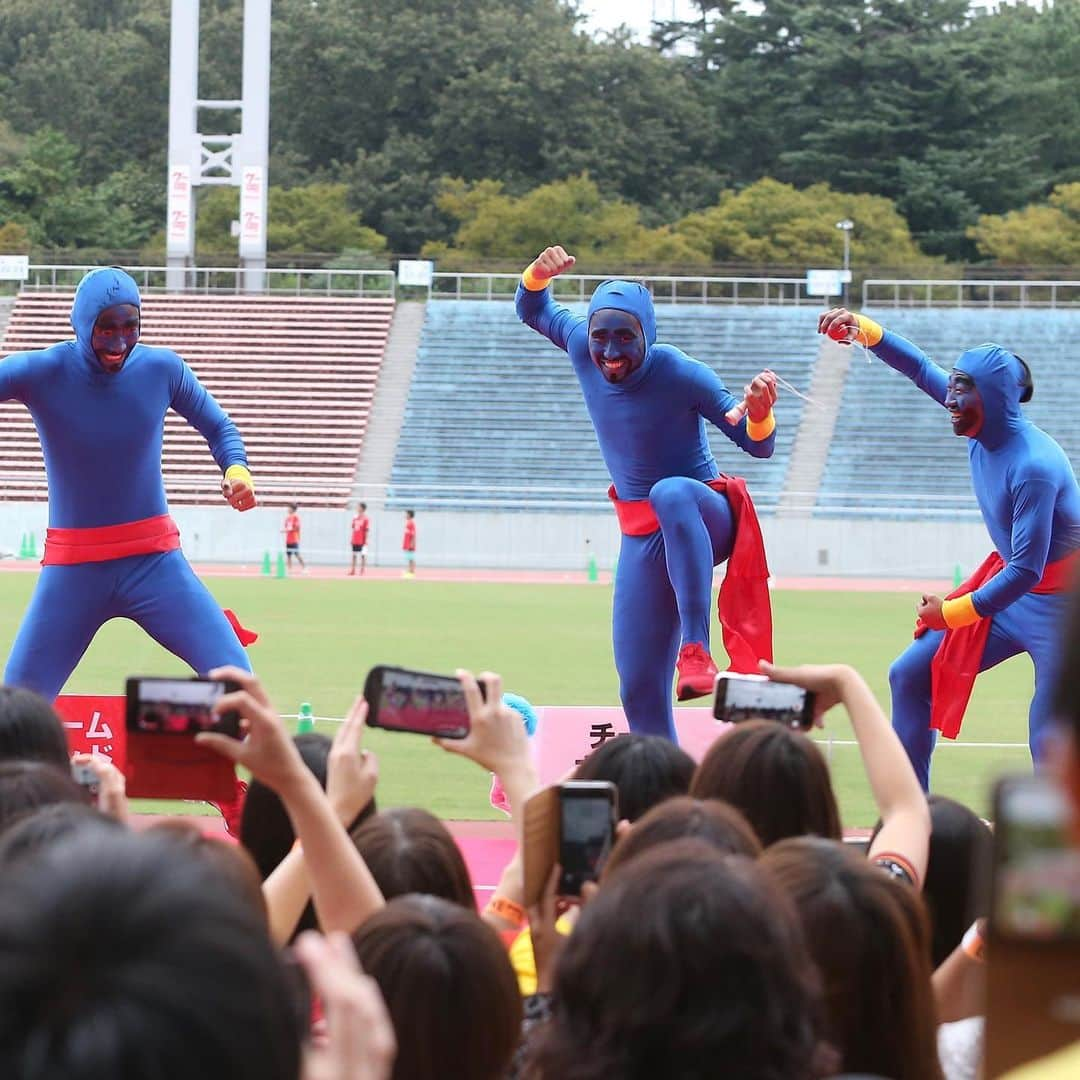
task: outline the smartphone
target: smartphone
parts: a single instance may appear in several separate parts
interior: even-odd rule
[[[126,726],[128,731],[145,735],[192,736],[201,732],[211,731],[240,738],[239,714],[230,710],[216,716],[211,709],[220,697],[240,689],[236,683],[226,680],[215,680],[204,678],[130,677],[126,683]]]
[[[71,773],[73,780],[85,790],[90,801],[96,805],[99,794],[100,784],[98,775],[90,765],[73,763],[71,765]]]
[[[558,786],[559,828],[558,860],[562,870],[558,893],[563,896],[580,896],[583,883],[597,880],[614,844],[617,819],[617,791],[613,783],[605,781],[569,781]]]
[[[815,697],[814,693],[796,685],[772,681],[762,675],[720,672],[716,679],[713,713],[715,720],[732,723],[756,719],[772,720],[806,732],[812,728],[814,719]]]
[[[463,689],[457,677],[378,664],[369,671],[364,683],[364,697],[368,704],[367,724],[373,727],[452,739],[465,739],[470,731],[470,721]],[[486,698],[486,689],[482,680],[479,684],[481,696]]]
[[[993,800],[994,832],[990,914],[988,922],[987,975],[986,1077],[998,1076],[1080,1038],[1080,857],[1080,850],[1069,843],[1070,807],[1065,793],[1047,777],[1026,775],[1002,778],[995,786]]]

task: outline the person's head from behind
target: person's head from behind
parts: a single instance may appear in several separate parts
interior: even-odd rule
[[[288,506],[288,510],[290,514],[295,514],[298,509],[298,505],[294,503],[290,503]]]
[[[412,520],[416,516],[413,510],[410,509],[405,511],[405,516],[407,520]]]
[[[4,868],[14,860],[35,856],[41,851],[65,840],[77,832],[113,831],[126,829],[119,821],[85,802],[62,802],[46,805],[21,816],[6,829],[0,839],[0,878],[8,871]]]
[[[0,835],[17,820],[41,807],[58,803],[84,803],[88,800],[83,789],[72,779],[70,772],[40,761],[9,761],[0,763]]]
[[[766,850],[759,861],[764,872],[793,901],[825,987],[828,1039],[840,1053],[844,1070],[890,1076],[898,1080],[933,1080],[940,1076],[936,1044],[936,1023],[931,986],[928,920],[919,894],[842,843],[813,836],[781,841]]]
[[[675,796],[660,803],[647,812],[620,837],[603,869],[600,881],[605,882],[625,864],[647,852],[681,839],[694,839],[704,842],[720,854],[744,855],[754,860],[761,852],[761,845],[743,814],[731,805],[715,799],[700,800],[687,796]]]
[[[178,851],[173,843],[124,831],[78,834],[19,863],[19,871],[0,880],[0,1075],[14,1077],[78,1077],[82,1080],[185,1080],[197,1076],[261,1080],[296,1080],[300,1067],[301,1018],[288,979],[263,927],[250,909],[204,862]]]
[[[502,1080],[520,1038],[522,1007],[515,977],[499,937],[473,912],[438,897],[413,895],[395,898],[363,924],[352,936],[361,966],[379,984],[397,1035],[398,1053],[393,1072],[394,1080],[435,1080],[452,1074],[458,1080]]]
[[[352,838],[386,899],[413,893],[437,896],[475,911],[475,898],[467,867],[461,852],[448,829],[438,818],[424,809],[404,807],[385,810],[370,817],[350,832]]]
[[[815,743],[807,735],[772,720],[751,720],[739,724],[712,744],[695,772],[689,791],[696,799],[719,798],[732,804],[746,816],[764,847],[790,836],[817,835],[839,840],[842,836],[840,819],[826,761]]]
[[[932,967],[937,968],[960,943],[964,933],[976,919],[987,914],[989,907],[988,877],[992,858],[993,834],[988,825],[970,808],[945,796],[934,794],[927,797],[931,818],[929,858],[922,894],[930,918]],[[880,822],[870,839],[871,844],[880,826]]]
[[[69,752],[62,722],[52,706],[42,697],[26,689],[0,685],[0,762],[14,760],[30,760],[48,762],[66,771],[69,764]]]
[[[817,1028],[817,980],[790,904],[745,857],[721,855],[700,840],[679,840],[628,861],[608,879],[585,908],[558,961],[555,974],[553,1018],[539,1036],[535,1054],[538,1075],[546,1080],[567,1075],[649,1080],[656,1077],[732,1075],[745,1079],[783,1077],[793,1080],[824,1075]]]
[[[650,809],[667,798],[687,793],[695,767],[693,758],[671,741],[663,737],[624,733],[604,742],[584,759],[574,772],[574,779],[585,781],[609,781],[615,784],[618,794],[618,812],[620,818],[633,822]]]
[[[357,503],[357,509],[360,514],[366,512],[367,504],[363,502]]]

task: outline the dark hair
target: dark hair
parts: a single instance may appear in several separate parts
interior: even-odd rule
[[[1034,390],[1033,379],[1033,375],[1030,367],[1024,358],[1015,353],[1014,356],[1021,366],[1021,378],[1019,384],[1021,391],[1019,399],[1020,403],[1027,403],[1032,399]]]
[[[294,503],[289,503],[288,508],[289,510],[294,512],[298,509],[298,505]]]
[[[761,845],[743,814],[734,807],[719,800],[700,800],[687,796],[675,796],[654,807],[640,818],[627,833],[618,840],[602,872],[601,881],[606,882],[612,873],[645,852],[678,839],[691,838],[701,840],[721,854],[736,854],[756,858],[762,850]]]
[[[721,1073],[745,1080],[799,1080],[826,1075],[817,1034],[817,980],[791,906],[747,858],[721,855],[700,840],[680,840],[635,858],[610,879],[585,908],[556,965],[552,1019],[537,1036],[532,1058],[543,1080],[572,1076],[577,1080],[653,1080],[657,1077],[705,1078]]]
[[[437,817],[420,808],[403,807],[390,809],[373,815],[351,831],[351,836],[386,899],[412,893],[434,895],[475,911],[475,896],[465,861],[449,830]]]
[[[0,1076],[78,1077],[82,1080],[186,1080],[193,1076],[227,1076],[242,1080],[295,1080],[300,1070],[300,1018],[283,967],[257,917],[207,865],[164,839],[120,830],[79,833],[19,864],[19,874],[5,874],[0,887]]]
[[[694,759],[670,740],[660,736],[623,733],[603,743],[583,760],[574,773],[575,780],[606,780],[615,784],[618,792],[618,817],[633,822],[655,805],[674,795],[687,794],[695,767]]]
[[[689,793],[696,798],[720,798],[742,810],[765,848],[783,838],[811,834],[841,840],[843,831],[826,761],[815,743],[807,736],[775,721],[757,720],[741,723],[713,743],[694,774]]]
[[[514,974],[500,938],[474,913],[439,897],[414,895],[395,898],[363,924],[352,936],[362,968],[379,984],[397,1035],[398,1051],[393,1070],[394,1080],[425,1080],[453,1075],[456,1080],[495,1080],[504,1076],[520,1037],[522,1003]]]
[[[841,843],[813,836],[784,840],[765,850],[759,865],[793,901],[805,928],[807,941],[824,981],[829,1040],[841,1054],[843,1070],[879,1074],[898,1080],[942,1080],[936,1042],[936,1020],[931,982],[928,921],[919,894]]]
[[[26,855],[35,855],[43,849],[50,847],[77,832],[99,829],[112,831],[125,828],[118,820],[83,802],[61,802],[43,806],[18,818],[4,831],[0,844],[0,867]]]
[[[240,823],[240,842],[253,858],[261,879],[265,880],[292,849],[296,839],[292,824],[281,800],[270,787],[253,778],[246,793]],[[327,782],[327,764],[332,742],[328,737],[316,732],[307,732],[294,737],[294,742],[305,764],[325,790]],[[318,929],[318,924],[313,905],[309,903],[298,923],[295,934],[307,929]],[[353,828],[375,812],[375,801],[373,797],[349,826]]]
[[[0,686],[0,761],[15,760],[33,760],[51,763],[64,770],[69,768],[69,750],[62,722],[52,706],[40,695],[18,687]]]
[[[976,919],[989,913],[989,877],[992,857],[993,833],[989,826],[970,808],[948,797],[934,794],[928,796],[931,824],[928,865],[922,895],[930,918],[932,967],[936,969],[959,945],[964,933]],[[882,826],[879,821],[869,838],[871,844]]]
[[[415,516],[413,510],[411,509],[407,509],[409,510],[405,510],[405,514],[410,518]]]
[[[367,506],[366,502],[361,502],[358,504],[358,508],[362,510],[366,510]]]
[[[147,831],[164,838],[181,850],[203,861],[247,903],[264,923],[268,926],[268,913],[259,872],[250,853],[241,846],[221,838],[205,834],[194,820],[172,819],[154,823]]]
[[[69,771],[40,761],[9,761],[0,763],[0,835],[15,821],[43,806],[64,802],[85,803],[86,797],[82,789],[72,778]]]

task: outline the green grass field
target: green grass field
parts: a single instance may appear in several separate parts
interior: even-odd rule
[[[389,662],[451,673],[458,666],[499,671],[506,687],[540,705],[618,705],[610,642],[610,588],[602,585],[522,585],[363,580],[214,578],[207,582],[216,597],[262,635],[250,655],[280,712],[295,714],[300,701],[310,701],[317,715],[342,717],[372,664]],[[775,654],[778,663],[847,661],[859,669],[888,709],[887,665],[910,639],[915,597],[896,593],[774,591]],[[381,774],[378,796],[382,805],[421,805],[446,818],[497,818],[487,803],[487,780],[474,765],[443,752],[423,738],[371,730],[365,741],[379,755]],[[102,629],[65,689],[72,693],[122,693],[125,676],[180,673],[186,668],[132,624],[119,619]],[[1027,658],[1017,658],[980,677],[965,723],[964,741],[1024,743],[1032,677]],[[1027,750],[964,748],[941,743],[935,756],[933,787],[986,813],[991,779],[1003,771],[1030,768]],[[869,826],[875,817],[855,747],[833,746],[830,760],[846,826]],[[6,656],[36,578],[31,574],[1,574],[0,579],[0,654]],[[848,741],[852,735],[841,711],[834,710],[821,737]]]

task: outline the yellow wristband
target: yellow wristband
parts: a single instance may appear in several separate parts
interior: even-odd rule
[[[858,323],[859,331],[855,340],[864,345],[870,347],[877,345],[881,341],[884,331],[882,326],[873,320],[861,314],[856,314],[855,317]]]
[[[942,616],[948,628],[953,629],[973,624],[981,618],[974,605],[972,594],[968,593],[956,598],[944,600],[942,604]]]
[[[526,920],[526,911],[523,906],[505,897],[493,895],[484,910],[484,914],[493,914],[511,923],[515,926],[521,926]]]
[[[226,469],[223,477],[227,480],[240,482],[247,486],[254,495],[255,487],[250,471],[245,465],[239,464],[233,464]]]
[[[776,425],[775,418],[771,409],[767,416],[762,421],[754,421],[748,417],[747,422],[747,433],[750,439],[754,441],[761,441],[769,437],[775,429]]]
[[[528,266],[522,274],[522,282],[525,288],[530,291],[542,291],[547,288],[550,283],[550,277],[546,278],[540,278],[535,274],[534,269],[535,262]]]

